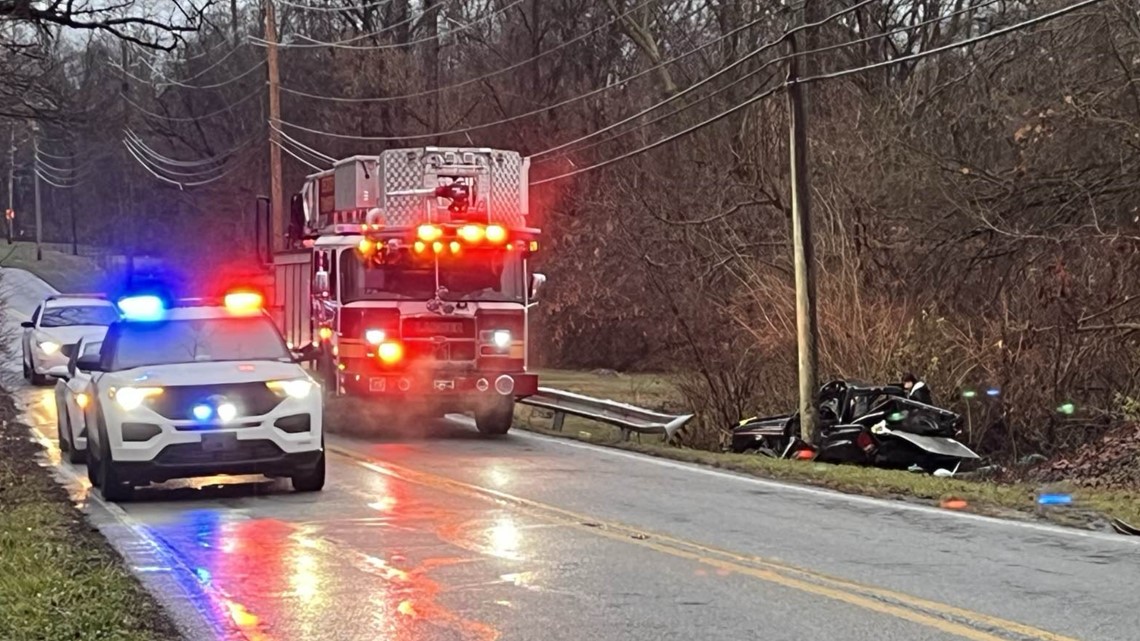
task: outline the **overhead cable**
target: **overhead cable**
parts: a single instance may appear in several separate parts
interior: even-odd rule
[[[891,60],[850,69],[802,78],[797,81],[802,83],[840,77],[873,69],[885,67],[923,58],[974,44],[1057,18],[1077,10],[1104,1],[1102,0],[1084,0],[1073,5],[978,36]],[[788,83],[784,82],[756,95],[733,107],[692,126],[661,139],[610,159],[558,175],[531,182],[532,186],[546,184],[605,167],[652,150],[695,132],[772,95],[780,89],[786,87]]]

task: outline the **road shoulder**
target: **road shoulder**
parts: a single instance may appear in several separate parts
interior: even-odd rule
[[[88,522],[64,488],[53,479],[51,470],[40,463],[47,456],[42,446],[31,439],[29,429],[19,421],[19,412],[9,392],[0,390],[0,546],[5,551],[0,556],[0,639],[61,641],[96,638],[147,641],[182,639],[177,628],[129,570],[124,560]]]

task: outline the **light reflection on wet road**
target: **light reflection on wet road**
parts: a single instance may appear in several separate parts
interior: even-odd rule
[[[330,485],[319,495],[292,494],[285,483],[254,478],[212,479],[170,483],[139,491],[136,500],[121,507],[182,565],[180,571],[209,589],[211,614],[249,641],[318,640],[467,640],[581,638],[585,635],[608,639],[691,639],[703,635],[701,624],[737,631],[755,629],[776,612],[811,607],[814,597],[783,590],[724,571],[707,571],[695,563],[631,546],[493,502],[450,493],[372,471],[338,458],[330,469]],[[852,607],[828,604],[834,623],[783,624],[766,638],[790,640],[884,638],[879,632],[896,630],[900,639],[948,639],[954,637],[874,614],[853,637],[850,620],[869,616]],[[51,390],[26,390],[30,421],[50,439],[56,438]],[[491,486],[511,486],[508,467],[492,465],[486,471]],[[414,463],[415,449],[399,443],[390,445],[392,458]],[[779,600],[780,607],[755,608],[757,602]]]
[[[534,481],[519,476],[570,464],[574,451],[551,450],[527,439],[487,442],[470,438],[460,426],[452,437],[391,443],[332,438],[335,450],[352,450],[355,458],[332,455],[329,484],[321,494],[292,494],[286,484],[256,477],[175,482],[139,491],[135,501],[121,506],[175,561],[173,570],[207,590],[209,615],[230,631],[229,638],[256,641],[312,640],[491,641],[498,639],[654,639],[745,638],[754,630],[765,630],[764,639],[900,640],[972,638],[987,641],[1009,638],[946,623],[938,616],[915,620],[870,600],[853,602],[728,564],[709,563],[701,554],[668,548],[652,539],[639,544],[604,523],[582,522],[571,509],[578,509],[574,474],[560,474],[562,488],[546,487],[542,503],[495,499],[496,492],[526,492]],[[56,438],[50,389],[23,391],[31,422],[50,439]],[[80,500],[87,489],[85,480],[73,491]],[[580,483],[612,482],[596,475]],[[1059,641],[1086,637],[1039,637]]]

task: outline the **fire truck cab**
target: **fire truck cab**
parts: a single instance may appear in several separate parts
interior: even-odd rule
[[[528,372],[528,315],[545,278],[529,271],[528,261],[538,249],[539,230],[528,226],[528,161],[517,152],[482,148],[421,148],[386,150],[378,156],[356,156],[336,162],[332,169],[308,176],[300,193],[292,197],[290,235],[291,248],[274,256],[273,314],[291,346],[308,346],[316,370],[330,393],[373,398],[395,413],[413,416],[440,416],[449,412],[473,412],[480,433],[502,435],[511,428],[515,400],[537,392],[537,375]]]

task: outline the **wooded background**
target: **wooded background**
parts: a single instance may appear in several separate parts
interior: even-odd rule
[[[1138,262],[1140,147],[1140,18],[1136,2],[1106,0],[1056,20],[929,57],[913,57],[1068,6],[1061,2],[867,0],[859,3],[813,0],[810,6],[748,0],[362,0],[277,0],[285,148],[322,169],[330,158],[426,144],[493,146],[533,154],[532,181],[554,178],[635,151],[770,91],[770,95],[662,146],[609,165],[532,187],[532,208],[547,237],[539,267],[551,278],[541,304],[536,355],[544,366],[675,371],[703,426],[687,436],[694,445],[713,446],[720,430],[757,411],[786,411],[795,405],[796,371],[788,190],[787,43],[780,41],[801,7],[817,20],[848,8],[848,13],[799,34],[799,50],[826,50],[807,56],[802,73],[811,76],[873,65],[861,73],[808,83],[822,375],[891,381],[912,370],[932,384],[936,401],[970,414],[969,443],[985,452],[1011,456],[1070,448],[1135,415],[1140,383]],[[71,4],[36,10],[25,0],[0,0],[0,150],[14,130],[18,226],[31,234],[33,168],[54,185],[42,184],[47,239],[69,241],[72,211],[80,241],[131,251],[163,250],[208,266],[237,255],[252,259],[254,200],[269,191],[263,7],[243,0],[201,5],[124,5],[110,12],[82,14]],[[311,168],[286,154],[286,194],[296,191]],[[118,23],[124,15],[149,22]],[[35,144],[30,119],[41,128]]]

